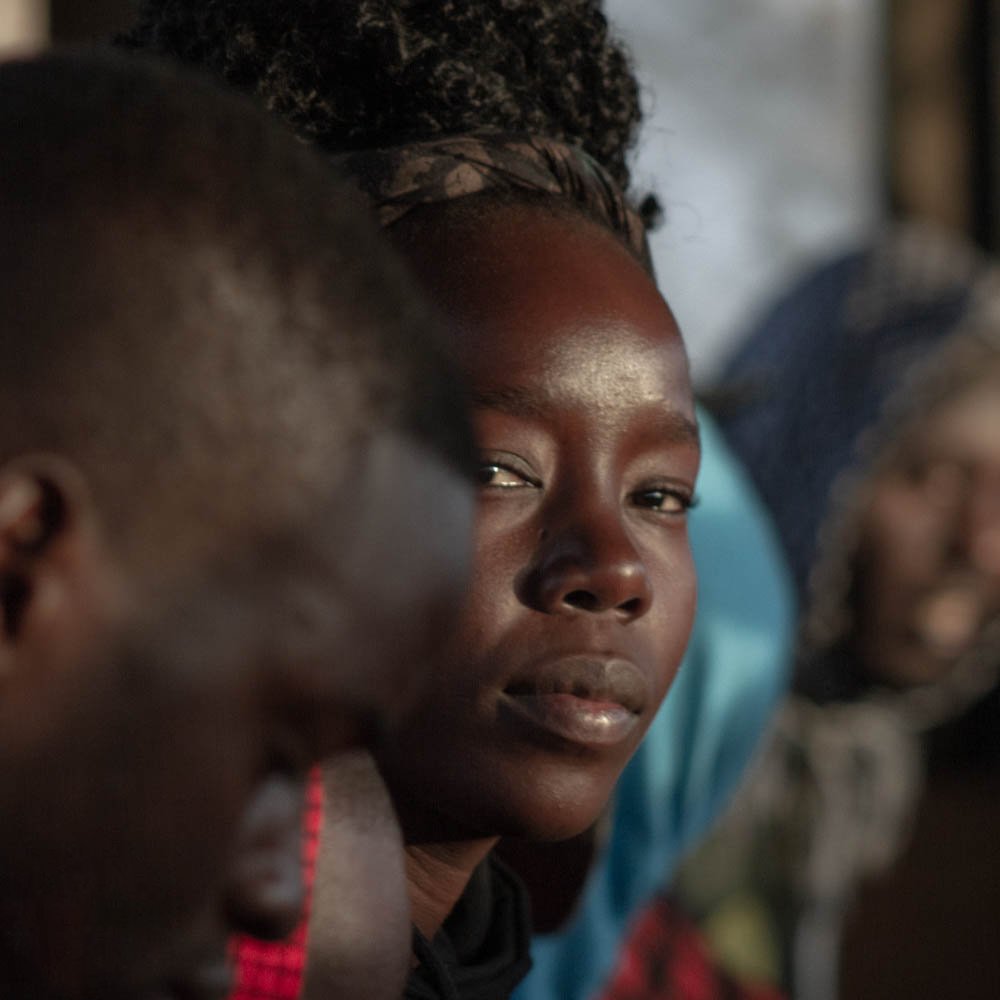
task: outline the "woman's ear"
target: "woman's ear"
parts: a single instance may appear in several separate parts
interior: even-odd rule
[[[62,646],[67,638],[89,623],[81,621],[104,588],[94,587],[89,600],[84,597],[90,587],[97,584],[104,567],[99,546],[95,545],[95,511],[83,478],[73,464],[50,456],[24,456],[0,468],[0,672],[8,672],[24,648],[39,642]]]

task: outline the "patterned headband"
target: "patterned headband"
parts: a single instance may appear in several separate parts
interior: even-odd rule
[[[648,260],[645,228],[639,216],[606,170],[584,151],[561,142],[529,134],[477,133],[411,143],[389,148],[356,151],[332,157],[333,163],[357,184],[373,204],[382,225],[387,228],[418,206],[438,204],[478,193],[502,191],[522,191],[555,195],[579,207],[582,211],[620,236],[641,261]]]

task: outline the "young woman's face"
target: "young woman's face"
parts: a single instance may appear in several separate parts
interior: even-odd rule
[[[664,696],[682,657],[693,617],[696,587],[686,525],[700,456],[686,354],[673,317],[648,275],[610,235],[588,222],[553,217],[540,209],[493,210],[474,227],[442,224],[420,240],[411,261],[451,323],[450,351],[468,381],[479,454],[480,492],[471,590],[424,699],[393,734],[381,759],[409,840],[507,834],[556,839],[578,832],[596,819]]]
[[[973,385],[930,412],[901,444],[897,461],[874,481],[862,531],[856,647],[870,672],[896,685],[922,684],[938,679],[981,643],[987,628],[1000,619],[1000,369],[987,370]]]

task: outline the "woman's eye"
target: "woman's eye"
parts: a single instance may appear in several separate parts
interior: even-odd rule
[[[681,489],[656,488],[639,491],[633,494],[633,501],[637,506],[660,513],[675,515],[684,515],[696,504],[694,498]]]
[[[480,485],[491,488],[510,489],[531,487],[537,485],[525,475],[503,464],[487,462],[479,465],[477,472],[477,478]]]

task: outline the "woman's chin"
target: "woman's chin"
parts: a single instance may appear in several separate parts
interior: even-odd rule
[[[503,818],[502,836],[542,842],[553,842],[567,840],[577,836],[593,826],[604,812],[610,796],[609,792],[576,797],[555,795],[528,802],[520,801]]]
[[[530,840],[557,841],[576,836],[596,822],[608,803],[625,762],[609,754],[579,754],[574,757],[536,752],[513,754],[475,753],[471,747],[466,753],[434,758],[394,753],[378,761],[396,808],[407,843],[457,842],[507,836]]]
[[[498,797],[476,804],[471,797],[435,795],[423,800],[397,798],[396,805],[405,841],[409,845],[483,840],[505,837],[534,841],[561,841],[577,836],[593,825],[603,812],[611,792],[606,790],[579,795],[547,789],[544,793],[530,793],[522,788],[519,795]]]

